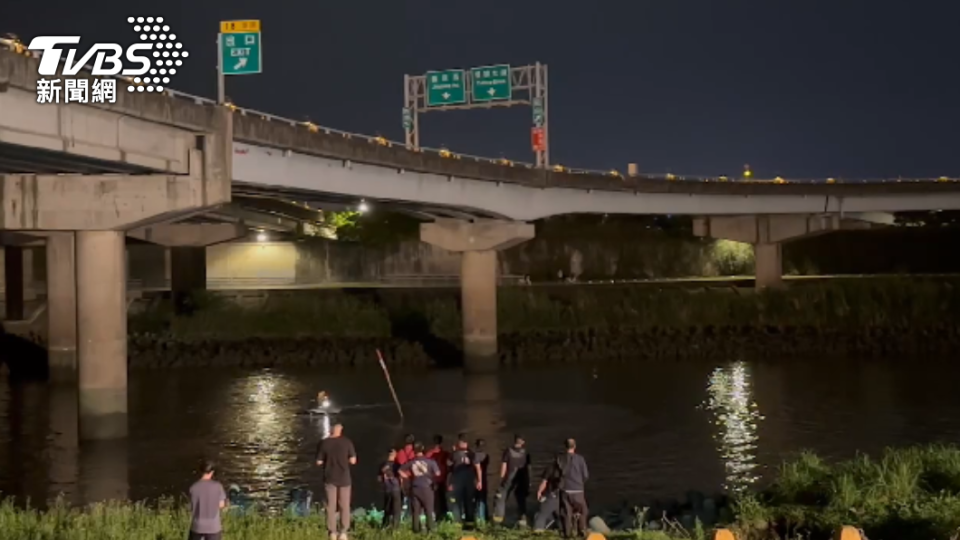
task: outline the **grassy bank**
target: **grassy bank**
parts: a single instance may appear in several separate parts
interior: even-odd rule
[[[792,539],[828,539],[841,524],[861,527],[872,540],[949,540],[960,530],[960,449],[949,447],[927,447],[889,451],[876,460],[863,456],[833,465],[807,453],[782,465],[777,479],[764,491],[747,493],[733,499],[734,514],[723,525],[733,529],[741,540]],[[167,501],[156,505],[121,503],[93,506],[86,509],[71,509],[58,505],[45,512],[21,509],[8,502],[0,506],[0,540],[181,540],[189,522],[187,507]],[[225,520],[226,538],[233,540],[305,540],[319,537],[324,526],[321,514],[305,518],[261,515],[227,516]],[[682,505],[667,509],[637,509],[638,519],[629,530],[617,531],[610,537],[657,540],[682,539],[700,540],[710,537],[710,524],[697,524],[683,529],[681,515],[697,511]],[[398,539],[415,538],[407,528],[389,534],[369,525],[359,523],[353,536],[357,540],[389,537]],[[534,537],[525,531],[489,528],[471,534],[482,540],[519,540]],[[446,523],[427,539],[436,540],[461,538],[459,527]],[[653,520],[644,518],[653,514],[664,517]],[[551,534],[535,538],[554,538]]]
[[[658,359],[845,356],[894,357],[949,354],[960,346],[960,284],[947,280],[892,278],[796,284],[785,290],[756,293],[752,289],[615,286],[501,287],[498,302],[501,360],[506,363],[626,361],[639,358]],[[416,366],[457,357],[461,331],[458,289],[411,290],[365,289],[302,291],[272,294],[256,305],[244,305],[207,293],[192,316],[173,316],[168,304],[159,304],[130,318],[130,354],[134,365],[153,367],[200,364],[254,366],[361,364],[375,358],[374,347],[386,351],[389,361]]]

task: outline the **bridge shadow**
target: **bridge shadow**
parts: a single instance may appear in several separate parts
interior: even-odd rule
[[[12,381],[48,381],[50,376],[49,363],[49,355],[47,349],[39,344],[40,340],[32,333],[29,338],[13,334],[7,332],[2,322],[0,322],[0,364],[6,364]]]

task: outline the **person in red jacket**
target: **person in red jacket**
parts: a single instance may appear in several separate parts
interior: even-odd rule
[[[415,456],[414,449],[414,444],[416,440],[414,435],[409,434],[404,437],[404,445],[399,449],[397,451],[396,463],[400,466],[404,465],[407,462],[413,460]]]
[[[434,435],[434,446],[427,451],[424,456],[429,459],[433,459],[437,464],[440,471],[440,474],[434,486],[436,491],[435,506],[435,510],[439,519],[447,515],[448,510],[447,503],[447,490],[448,492],[447,480],[450,458],[450,454],[443,446],[443,439],[442,435]]]

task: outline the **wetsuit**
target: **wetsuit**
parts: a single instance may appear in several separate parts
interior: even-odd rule
[[[476,476],[473,453],[469,450],[461,450],[457,449],[450,458],[449,486],[448,490],[450,509],[453,514],[454,520],[470,524],[474,522],[475,505],[474,500],[476,489]]]
[[[513,446],[505,451],[502,458],[503,462],[507,464],[506,476],[501,481],[496,497],[494,516],[494,522],[502,522],[506,512],[506,502],[512,492],[516,500],[520,519],[526,519],[527,510],[526,501],[529,491],[530,476],[529,472],[530,464],[530,457],[525,448]]]
[[[402,512],[403,499],[401,489],[400,480],[397,473],[398,466],[395,462],[387,461],[382,464],[380,468],[380,477],[383,489],[383,502],[384,514],[382,526],[399,526]]]
[[[420,532],[421,528],[420,515],[425,514],[427,530],[432,531],[435,527],[434,507],[435,497],[434,487],[436,479],[440,473],[439,468],[434,460],[419,456],[401,466],[400,470],[412,476],[410,484],[410,498],[412,510],[411,515],[414,532]]]

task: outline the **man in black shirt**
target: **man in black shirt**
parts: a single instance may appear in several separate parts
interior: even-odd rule
[[[351,440],[342,435],[343,426],[337,422],[332,428],[330,437],[323,440],[319,445],[316,460],[318,466],[323,467],[326,502],[326,510],[327,526],[330,540],[347,540],[347,534],[350,526],[351,512],[350,506],[352,481],[350,467],[358,462],[354,446]],[[337,514],[339,510],[340,531],[337,535]]]
[[[461,435],[453,452],[450,457],[449,484],[450,507],[455,521],[461,521],[466,524],[473,524],[475,508],[474,499],[479,481],[474,463],[474,457],[465,438]]]
[[[435,525],[434,511],[435,493],[434,486],[440,475],[440,471],[435,461],[424,456],[424,446],[417,442],[414,446],[414,458],[400,466],[399,472],[403,478],[410,480],[411,517],[414,532],[419,532],[421,528],[420,515],[425,515],[427,531],[431,532]]]
[[[396,527],[400,524],[403,500],[401,490],[400,479],[398,469],[399,467],[396,462],[397,451],[392,449],[388,452],[387,461],[381,464],[378,479],[383,487],[384,503],[384,516],[382,525]]]
[[[515,435],[514,445],[503,452],[500,476],[500,484],[496,497],[496,505],[494,515],[494,522],[502,524],[506,511],[506,502],[511,493],[515,496],[518,508],[520,522],[525,522],[527,513],[526,500],[529,493],[530,476],[529,471],[531,459],[525,448],[525,440],[519,435]]]
[[[545,531],[552,523],[560,521],[560,500],[559,496],[562,471],[560,465],[561,459],[565,459],[564,454],[559,454],[551,464],[545,467],[540,485],[537,492],[537,500],[541,503],[535,518],[534,531]]]
[[[487,476],[490,459],[486,449],[484,439],[477,439],[475,443],[474,454],[474,466],[480,482],[475,497],[476,515],[486,522],[490,521],[488,505],[488,481]]]
[[[588,508],[585,496],[585,485],[589,478],[589,473],[586,462],[582,456],[576,453],[576,442],[573,438],[565,440],[566,452],[559,457],[557,464],[560,474],[559,488],[560,492],[560,511],[563,534],[568,538],[576,535],[583,536],[587,533]]]

